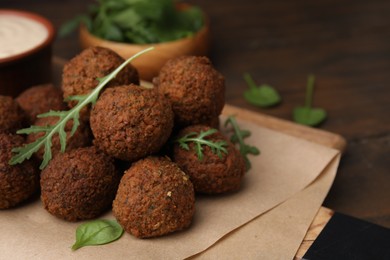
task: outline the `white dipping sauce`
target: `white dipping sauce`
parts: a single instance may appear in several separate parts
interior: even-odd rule
[[[10,14],[0,14],[0,59],[10,57],[30,50],[44,42],[48,36],[48,31],[45,26],[38,22],[29,18]]]

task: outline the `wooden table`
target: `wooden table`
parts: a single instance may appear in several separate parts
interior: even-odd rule
[[[337,133],[345,137],[349,143],[342,161],[334,184],[324,203],[328,208],[385,226],[390,227],[390,84],[390,0],[319,0],[315,1],[265,0],[227,0],[223,1],[189,0],[188,2],[199,5],[209,14],[212,28],[212,45],[210,57],[217,68],[226,77],[227,89],[226,97],[229,104],[276,117],[291,120],[291,112],[295,106],[303,104],[306,80],[309,73],[314,73],[317,78],[314,104],[327,110],[329,115],[328,120],[321,125],[321,129]],[[57,28],[65,21],[84,11],[89,1],[67,0],[42,0],[38,1],[20,0],[1,0],[0,8],[15,8],[34,11],[48,17]],[[283,98],[283,103],[275,108],[267,109],[256,108],[246,103],[242,95],[246,87],[242,77],[243,72],[249,72],[260,83],[269,83],[278,89]],[[69,59],[80,51],[76,34],[67,38],[55,40],[54,55]]]

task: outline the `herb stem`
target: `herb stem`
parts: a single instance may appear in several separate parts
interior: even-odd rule
[[[260,154],[260,151],[255,146],[251,146],[247,144],[244,142],[244,138],[250,136],[250,132],[247,130],[241,130],[236,121],[234,116],[229,116],[225,122],[225,126],[226,126],[230,123],[232,125],[234,133],[232,137],[231,136],[231,141],[234,143],[238,143],[239,145],[239,151],[244,158],[246,163],[246,167],[248,171],[251,167],[251,164],[249,159],[247,155],[249,154],[256,155]]]
[[[177,141],[182,149],[188,150],[190,149],[187,143],[189,142],[193,142],[195,146],[194,148],[198,156],[199,162],[203,159],[202,145],[209,146],[214,154],[217,154],[219,158],[222,158],[222,152],[226,154],[228,153],[227,148],[226,150],[227,144],[227,143],[223,140],[215,142],[205,139],[205,137],[206,137],[213,134],[217,132],[217,130],[212,128],[206,131],[200,131],[199,135],[197,132],[192,132],[180,138],[175,140],[176,143]]]
[[[314,87],[315,77],[313,74],[311,74],[308,76],[306,92],[305,107],[310,108],[312,107],[312,103]]]
[[[200,138],[186,138],[185,141],[188,142],[188,141],[198,143],[201,145],[205,145],[216,148],[219,148],[219,146],[214,143],[211,142]]]
[[[243,144],[244,142],[243,138],[241,132],[242,134],[242,132],[238,125],[237,124],[236,120],[233,119],[233,117],[229,117],[230,120],[227,122],[230,122],[233,127],[233,129],[236,134],[237,140],[239,144]],[[240,146],[240,150],[242,150],[242,146]]]
[[[243,77],[244,77],[244,79],[249,87],[251,88],[249,89],[257,89],[257,86],[255,82],[249,73],[245,73]]]

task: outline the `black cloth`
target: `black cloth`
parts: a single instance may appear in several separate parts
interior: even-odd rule
[[[390,260],[390,229],[383,227],[358,219],[338,213],[335,213],[304,256],[303,259],[314,260],[378,260]]]

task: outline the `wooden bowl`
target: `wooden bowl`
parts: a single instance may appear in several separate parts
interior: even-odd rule
[[[24,11],[5,9],[0,9],[0,95],[9,95],[15,97],[24,90],[34,85],[46,83],[50,82],[51,78],[51,66],[52,46],[55,36],[55,31],[51,22],[44,18],[34,13]],[[25,44],[28,42],[27,38],[30,32],[37,37],[38,34],[40,38],[35,40],[31,40],[31,44]],[[24,46],[18,50],[12,50],[12,47],[18,46],[19,43]],[[16,24],[11,21],[17,21]]]
[[[155,49],[139,57],[132,63],[138,70],[141,79],[148,81],[152,81],[153,77],[157,76],[160,69],[169,59],[184,55],[207,55],[209,48],[209,41],[210,33],[208,20],[204,14],[205,19],[204,26],[196,33],[193,36],[173,41],[153,44],[133,44],[110,41],[99,38],[91,34],[85,26],[80,26],[80,30],[79,34],[81,47],[86,48],[94,46],[99,46],[109,48],[116,52],[124,58],[126,59],[140,51],[152,46],[156,48]]]

